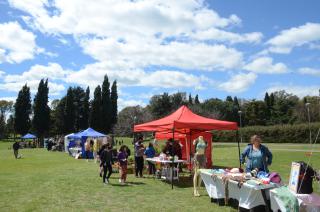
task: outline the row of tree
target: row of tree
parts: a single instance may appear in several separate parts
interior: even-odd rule
[[[171,95],[165,93],[151,97],[149,104],[145,107],[137,106],[124,108],[118,115],[118,123],[116,127],[116,133],[124,136],[127,135],[132,135],[132,128],[134,124],[141,123],[165,116],[173,112],[182,105],[187,105],[193,112],[208,117],[223,120],[238,122],[240,126],[240,112],[241,114],[241,126],[266,126],[287,124],[306,123],[308,120],[308,110],[310,115],[310,121],[315,122],[320,120],[320,98],[316,96],[307,96],[301,99],[299,99],[296,95],[290,94],[284,91],[277,91],[279,92],[266,93],[263,100],[252,99],[254,100],[239,99],[236,97],[227,96],[225,100],[223,100],[216,98],[211,98],[200,102],[197,94],[194,98],[189,94],[188,98],[186,93],[180,92]]]
[[[107,134],[112,133],[114,127],[117,122],[117,101],[118,97],[117,90],[117,81],[113,82],[110,89],[109,77],[105,76],[102,86],[96,86],[94,93],[94,98],[90,101],[90,90],[88,86],[86,90],[80,87],[69,87],[66,95],[60,99],[53,100],[50,108],[48,104],[48,93],[49,95],[48,79],[40,81],[37,92],[35,96],[32,105],[31,98],[30,89],[27,84],[22,87],[18,94],[15,104],[9,101],[4,100],[0,101],[0,137],[7,135],[18,133],[17,134],[23,135],[30,131],[35,133],[41,140],[46,136],[61,135],[86,129],[90,127]],[[11,113],[11,114],[6,122],[6,116]]]

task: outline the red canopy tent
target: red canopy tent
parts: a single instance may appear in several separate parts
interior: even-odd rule
[[[189,161],[190,159],[191,150],[192,146],[191,143],[194,138],[199,135],[204,134],[208,138],[205,132],[212,130],[238,130],[237,122],[231,122],[212,119],[200,116],[192,112],[189,108],[185,106],[181,106],[178,110],[167,116],[163,118],[142,124],[136,125],[134,127],[134,132],[152,131],[158,133],[158,138],[177,138],[185,136],[185,138],[188,138],[188,144]],[[211,136],[209,141],[207,140],[211,148]],[[211,150],[210,153],[210,157],[209,161],[211,161]]]

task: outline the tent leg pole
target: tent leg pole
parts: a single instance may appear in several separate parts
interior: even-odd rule
[[[241,169],[240,153],[240,148],[239,137],[239,133],[237,129],[236,134],[236,136],[238,147],[239,163],[239,168]]]
[[[192,149],[191,141],[192,140],[191,137],[192,134],[190,129],[189,136],[189,164],[190,168],[189,166],[190,170],[190,175],[192,175],[192,171],[191,156],[191,147]]]
[[[174,155],[172,155],[171,171],[171,186],[173,190],[173,181],[174,167],[174,162],[173,164],[174,160]],[[175,132],[175,128],[173,128],[172,135],[173,133],[173,138],[172,143],[173,141],[172,146],[174,143],[174,138]]]

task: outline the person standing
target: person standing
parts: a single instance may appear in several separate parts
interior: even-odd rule
[[[272,162],[272,154],[267,147],[261,144],[261,138],[257,135],[253,135],[250,140],[251,142],[244,150],[241,155],[240,158],[241,163],[245,163],[245,159],[247,156],[246,167],[246,172],[250,172],[255,169],[259,171],[269,172],[268,167]]]
[[[150,141],[149,145],[144,152],[144,153],[146,156],[146,158],[151,158],[155,157],[155,153],[156,153],[152,143]],[[155,169],[155,164],[149,161],[148,162],[148,167],[149,175],[154,175],[156,170]]]
[[[91,147],[90,141],[87,139],[87,141],[85,143],[85,157],[88,163],[90,157]]]
[[[144,153],[144,149],[145,149],[142,143],[142,138],[139,138],[137,142],[135,144],[135,173],[136,177],[143,177],[144,157],[143,159]]]
[[[119,163],[120,173],[120,177],[119,181],[123,186],[126,182],[127,174],[127,157],[128,159],[127,151],[127,147],[124,145],[122,145],[119,150],[118,156],[117,156]]]
[[[103,177],[103,182],[104,184],[108,184],[109,183],[109,179],[112,173],[113,156],[112,152],[112,148],[110,144],[108,144],[110,143],[106,144],[104,149],[101,153],[100,158],[103,169],[103,174],[102,179]],[[108,176],[107,174],[108,172]]]
[[[98,152],[99,150],[98,141],[96,138],[94,141],[93,148],[93,152],[94,162],[97,163],[98,161]]]
[[[20,146],[19,142],[15,141],[17,142],[14,142],[13,146],[13,150],[15,158],[18,159],[18,153]]]

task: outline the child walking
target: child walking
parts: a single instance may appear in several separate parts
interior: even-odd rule
[[[122,185],[126,184],[127,172],[127,152],[126,148],[128,148],[124,145],[122,145],[119,150],[118,157],[118,158],[120,169],[119,168],[120,173],[120,177],[119,181]]]

